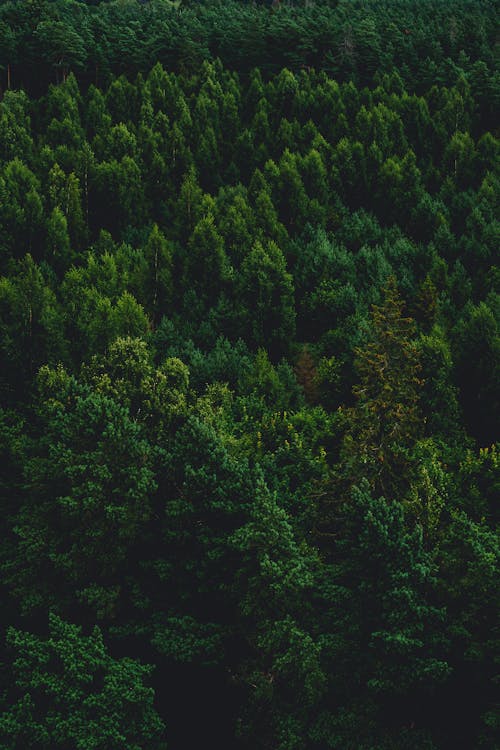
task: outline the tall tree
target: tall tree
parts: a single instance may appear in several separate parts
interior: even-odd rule
[[[342,450],[342,470],[351,483],[365,476],[376,493],[380,492],[389,498],[399,498],[408,488],[412,473],[412,447],[422,431],[422,421],[418,406],[420,386],[418,354],[415,339],[415,326],[413,320],[404,316],[404,306],[394,277],[390,277],[384,292],[384,299],[380,305],[373,305],[367,343],[356,349],[355,368],[359,381],[352,390],[357,403],[346,411],[347,429]]]

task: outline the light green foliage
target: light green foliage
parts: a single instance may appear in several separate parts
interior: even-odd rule
[[[154,366],[151,352],[144,340],[137,338],[118,338],[111,344],[107,353],[100,357],[95,357],[90,365],[83,370],[83,375],[96,391],[111,397],[124,406],[132,417],[158,430],[175,419],[186,413],[187,409],[186,399],[189,382],[189,369],[177,358],[168,358],[158,367]]]
[[[63,268],[68,266],[71,259],[70,239],[68,232],[68,226],[66,218],[60,208],[55,207],[47,223],[47,242],[52,251],[52,263],[55,268]]]
[[[185,242],[192,233],[197,223],[201,218],[201,205],[203,194],[198,182],[195,170],[191,168],[184,177],[180,188],[179,199],[176,208],[176,218],[180,226],[180,236]]]
[[[125,246],[117,249],[109,235],[103,235],[100,239],[110,247],[101,255],[89,253],[86,267],[70,268],[64,278],[61,289],[66,308],[71,315],[71,328],[77,331],[80,349],[85,354],[101,351],[118,336],[146,336],[150,328],[150,322],[143,307],[126,288],[132,279],[140,290],[144,271],[140,256],[134,255],[132,249]]]
[[[424,533],[424,540],[428,547],[436,541],[438,531],[442,526],[442,518],[450,498],[451,480],[443,465],[438,446],[430,439],[417,442],[414,452],[414,459],[417,465],[417,475],[412,483],[405,506],[414,517],[422,528]]]

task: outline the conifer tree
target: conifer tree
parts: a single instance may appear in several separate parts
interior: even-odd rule
[[[404,316],[402,300],[394,277],[390,277],[385,289],[382,305],[373,305],[369,337],[366,344],[356,348],[355,368],[360,381],[352,388],[356,401],[355,405],[347,410],[347,428],[342,451],[346,476],[350,483],[364,477],[368,479],[372,488],[390,498],[395,498],[407,489],[412,469],[411,450],[422,429],[418,403],[421,381],[419,377],[420,366],[414,337],[415,327],[412,319]]]
[[[49,638],[9,628],[7,638],[9,650],[14,653],[13,678],[9,686],[9,703],[0,718],[0,746],[5,750],[15,750],[22,747],[49,750],[68,748],[119,750],[125,746],[130,750],[161,750],[165,748],[163,723],[153,707],[154,691],[144,683],[153,669],[129,658],[115,659],[108,653],[100,629],[96,626],[89,636],[82,635],[81,627],[65,622],[55,615],[49,615]]]

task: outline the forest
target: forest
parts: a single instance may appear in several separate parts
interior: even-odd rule
[[[500,464],[498,450],[500,359],[498,2],[490,0],[277,0],[266,2],[170,0],[10,0],[0,5],[0,750],[499,750],[500,746]]]

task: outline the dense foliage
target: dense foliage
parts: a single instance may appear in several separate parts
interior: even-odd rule
[[[4,85],[0,109],[0,459],[2,621],[0,749],[77,748],[81,750],[228,748],[264,750],[440,750],[500,748],[498,707],[499,489],[500,278],[496,258],[498,239],[499,142],[494,128],[500,87],[493,57],[495,2],[373,1],[284,7],[236,3],[173,4],[166,1],[93,3],[10,0],[0,6]]]

